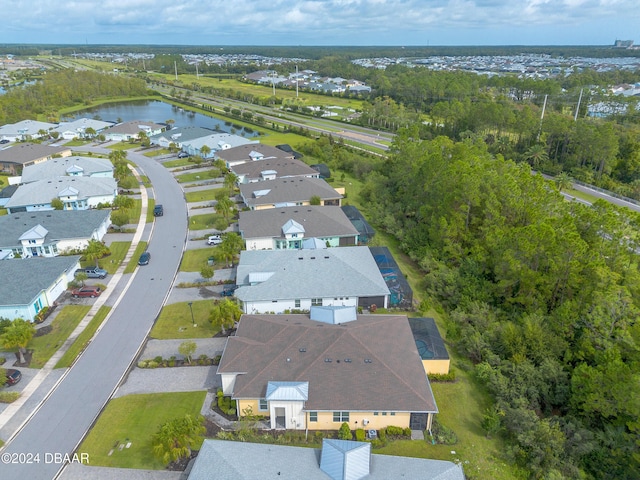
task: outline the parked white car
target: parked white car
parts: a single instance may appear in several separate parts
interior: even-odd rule
[[[219,245],[221,242],[222,244],[222,239],[220,235],[211,235],[207,240],[207,244],[210,245]]]

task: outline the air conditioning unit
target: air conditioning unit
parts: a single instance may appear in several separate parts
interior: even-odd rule
[[[367,438],[369,439],[373,439],[377,438],[377,430],[373,429],[369,429],[371,430],[367,430]]]

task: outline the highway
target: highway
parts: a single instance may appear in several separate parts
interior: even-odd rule
[[[109,318],[93,341],[51,394],[19,432],[5,447],[2,453],[3,464],[0,468],[0,478],[7,479],[51,480],[55,478],[63,466],[64,454],[71,455],[93,423],[127,371],[144,341],[169,292],[181,260],[187,234],[187,210],[182,190],[170,173],[155,161],[131,152],[128,157],[136,163],[151,180],[158,202],[164,204],[165,214],[156,220],[148,250],[151,254],[150,265],[140,267]]]

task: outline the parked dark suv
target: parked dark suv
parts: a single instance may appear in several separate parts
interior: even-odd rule
[[[163,216],[163,205],[159,204],[157,204],[156,206],[155,204],[154,210],[153,212],[154,216]]]
[[[5,384],[9,386],[17,384],[20,380],[21,380],[22,376],[21,372],[19,370],[11,369],[7,369],[6,372],[6,377]]]

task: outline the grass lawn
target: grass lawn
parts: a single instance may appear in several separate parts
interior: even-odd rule
[[[195,322],[197,326],[193,326],[190,309],[187,302],[178,303],[166,305],[162,310],[150,333],[150,337],[157,339],[177,339],[200,338],[210,338],[220,331],[214,328],[209,320],[209,316],[212,306],[212,300],[201,300],[192,302],[193,316]],[[196,351],[196,356],[200,354]]]
[[[124,271],[125,274],[129,273],[133,273],[137,265],[138,260],[140,256],[147,248],[147,242],[143,241],[138,243],[131,259],[127,265]]]
[[[34,337],[29,343],[27,348],[34,351],[30,367],[33,368],[42,368],[55,352],[58,350],[87,313],[91,307],[82,305],[68,305],[61,309],[52,323],[52,332],[38,337]]]
[[[563,192],[567,194],[577,198],[591,203],[594,203],[600,198],[593,195],[580,191],[569,188],[570,189],[565,189]]]
[[[204,190],[188,192],[185,193],[185,197],[187,202],[191,202],[210,201],[215,199],[215,195],[220,189],[211,189],[209,190]]]
[[[118,268],[124,259],[130,245],[130,242],[112,242],[109,248],[112,254],[97,261],[100,267],[106,270],[111,274],[115,273]],[[81,266],[85,267],[92,264],[92,262],[82,261]]]
[[[152,158],[157,156],[164,155],[171,153],[168,149],[164,148],[158,148],[151,151],[144,153],[143,155],[147,157]]]
[[[260,137],[260,143],[271,146],[274,146],[282,144],[288,144],[294,148],[299,145],[313,142],[316,140],[304,136],[292,133],[284,133],[267,130],[265,135]]]
[[[155,205],[155,199],[153,198],[148,198],[148,203],[146,219],[146,223],[150,223],[154,221],[155,217],[153,214],[153,212]]]
[[[166,466],[152,454],[151,438],[161,425],[172,419],[182,417],[187,414],[198,416],[207,392],[190,392],[132,395],[114,399],[109,402],[94,426],[80,446],[77,452],[89,454],[91,465],[96,466],[161,470]],[[118,445],[131,443],[130,448],[118,448]],[[200,449],[201,443],[194,447]]]
[[[68,141],[64,144],[66,148],[67,147],[83,146],[92,143],[92,140],[80,139],[75,139],[73,140]]]
[[[194,230],[215,229],[216,219],[223,218],[222,215],[215,213],[211,213],[209,214],[194,215],[189,217],[189,229]]]
[[[184,159],[170,160],[172,161],[162,162],[162,165],[166,167],[167,168],[174,168],[193,165],[194,163],[187,158],[182,158]]]
[[[203,249],[187,250],[184,252],[179,271],[188,272],[200,272],[201,268],[207,263],[209,257],[213,256],[216,247],[208,247],[203,239],[202,243]],[[214,263],[213,268],[220,267],[223,264],[217,265]]]
[[[7,209],[3,208],[0,208],[0,216],[5,215],[9,214],[8,213]]]
[[[135,143],[123,142],[122,141],[113,144],[107,147],[108,149],[113,150],[128,150],[141,147],[139,143]]]
[[[194,172],[178,175],[176,175],[176,179],[179,183],[183,183],[192,182],[200,180],[210,180],[215,179],[220,177],[220,171],[216,168],[212,168],[202,171]]]
[[[111,309],[111,307],[104,306],[99,309],[97,313],[67,351],[63,355],[55,366],[55,368],[67,368],[73,363],[80,353],[84,350],[88,343]]]

